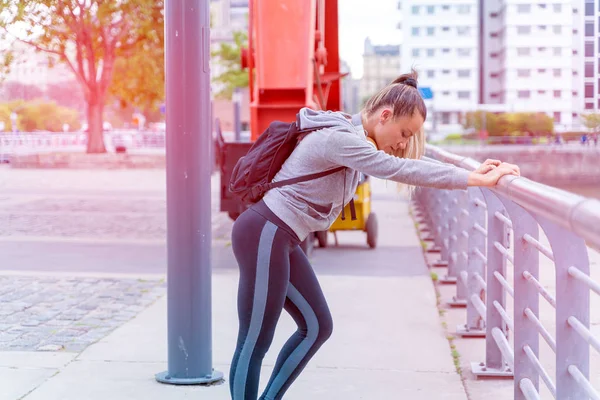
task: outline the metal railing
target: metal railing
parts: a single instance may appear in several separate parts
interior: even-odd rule
[[[437,265],[448,265],[447,282],[456,281],[457,293],[449,305],[466,307],[466,324],[457,328],[457,334],[464,337],[484,337],[486,342],[485,361],[471,363],[472,372],[478,376],[514,376],[514,399],[538,399],[540,378],[556,399],[600,399],[600,393],[590,385],[590,346],[600,353],[600,340],[590,332],[590,290],[600,295],[600,284],[590,277],[587,245],[600,250],[600,201],[579,196],[520,177],[503,177],[494,189],[470,187],[466,192],[421,188],[414,197],[418,216],[428,226],[429,238],[434,244],[430,251],[439,251],[441,260]],[[430,157],[471,171],[480,166],[477,161],[452,154],[434,146],[428,146],[427,152]],[[552,261],[555,267],[555,294],[545,288],[539,279],[540,254]],[[554,380],[540,362],[539,343],[540,335],[555,354],[555,375]],[[539,302],[540,295],[554,310],[556,322],[555,332],[550,332],[541,322]],[[540,227],[549,242],[547,247],[540,239]],[[507,307],[507,293],[512,299],[512,310]]]

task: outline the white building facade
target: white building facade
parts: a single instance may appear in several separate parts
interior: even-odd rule
[[[429,114],[425,126],[426,130],[430,132],[452,133],[462,131],[462,119],[466,111],[474,110],[479,101],[478,97],[479,61],[478,0],[437,1],[433,0],[400,0],[398,5],[403,14],[402,27],[404,38],[402,60],[403,72],[407,72],[414,67],[419,73],[419,83],[421,87],[430,87],[433,93],[433,99],[427,101]]]
[[[420,73],[420,86],[431,87],[435,98],[428,103],[435,118],[428,118],[428,129],[442,133],[460,132],[464,112],[480,109],[502,112],[543,112],[554,118],[556,129],[581,128],[579,116],[582,112],[600,108],[600,66],[597,61],[600,50],[600,19],[600,0],[453,0],[440,1],[400,0],[399,5],[404,15],[402,26],[404,36],[402,65],[408,68],[413,65]]]

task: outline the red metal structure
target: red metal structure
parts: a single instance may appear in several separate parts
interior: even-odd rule
[[[251,132],[251,140],[255,141],[273,120],[294,121],[300,108],[305,107],[338,111],[342,107],[340,78],[344,76],[340,71],[338,36],[338,0],[249,0],[249,23],[248,48],[242,53],[242,66],[249,69],[251,101],[250,108]]]

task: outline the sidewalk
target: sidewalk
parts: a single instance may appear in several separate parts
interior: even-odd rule
[[[334,317],[334,333],[286,394],[285,400],[349,400],[360,399],[463,400],[467,398],[460,377],[456,372],[448,343],[436,307],[436,297],[412,220],[408,213],[408,203],[396,193],[395,184],[375,181],[374,208],[379,220],[379,247],[375,250],[368,249],[364,233],[339,233],[340,247],[315,250],[312,260]],[[137,316],[79,354],[63,352],[0,352],[0,400],[60,400],[201,399],[222,400],[229,399],[228,381],[212,387],[179,387],[160,384],[154,380],[154,374],[165,370],[167,357],[166,295],[162,297]],[[227,237],[213,244],[213,365],[227,376],[237,333],[236,296],[238,280],[237,269]],[[280,348],[295,329],[293,320],[284,312],[277,330],[274,342],[265,360],[260,388],[265,385]]]

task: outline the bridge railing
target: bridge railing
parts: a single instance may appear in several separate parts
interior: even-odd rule
[[[438,266],[448,265],[446,282],[456,282],[456,295],[450,302],[450,306],[466,306],[466,324],[457,328],[457,334],[466,337],[484,337],[486,342],[485,360],[471,363],[472,372],[478,376],[514,376],[514,399],[538,399],[540,378],[556,399],[600,399],[600,394],[590,383],[590,346],[600,353],[600,340],[590,332],[590,290],[600,295],[600,284],[591,278],[587,245],[600,250],[600,201],[586,198],[520,177],[503,177],[494,189],[470,188],[466,191],[452,191],[424,188],[418,190],[415,200],[417,215],[428,227],[429,237],[434,243],[431,251],[440,251]],[[469,170],[477,169],[480,162],[453,154],[433,146],[428,146],[428,156]],[[540,254],[554,263],[555,293],[551,293],[540,281]],[[554,379],[540,361],[539,342],[540,335],[554,353],[555,370]],[[540,316],[540,295],[554,310],[556,323],[554,333],[545,327]],[[549,246],[540,239],[540,232],[545,233]]]

